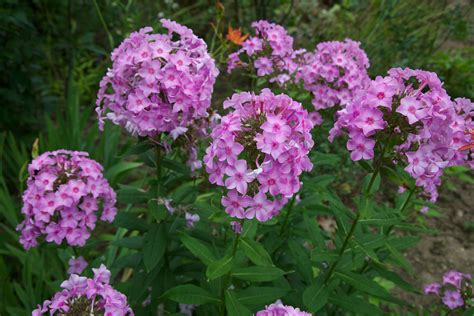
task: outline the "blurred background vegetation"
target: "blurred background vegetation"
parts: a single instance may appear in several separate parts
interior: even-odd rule
[[[382,75],[391,67],[408,66],[437,72],[452,97],[464,96],[474,99],[474,35],[474,8],[469,1],[417,0],[333,0],[231,0],[218,2],[212,0],[2,0],[0,6],[0,74],[0,212],[0,298],[0,314],[20,315],[45,298],[56,286],[55,269],[65,269],[66,251],[56,261],[50,258],[52,252],[32,250],[27,254],[21,250],[15,228],[20,218],[19,200],[26,176],[26,166],[31,157],[31,149],[42,151],[60,148],[87,150],[115,175],[126,170],[120,166],[120,157],[126,149],[130,138],[120,137],[120,129],[108,125],[104,134],[98,131],[94,109],[98,84],[110,63],[110,52],[131,32],[147,25],[157,28],[161,17],[172,19],[191,28],[210,45],[217,39],[224,39],[228,25],[241,28],[244,33],[251,32],[250,22],[259,19],[267,19],[285,26],[296,39],[296,46],[313,49],[318,42],[348,38],[360,41],[371,61],[370,76]],[[238,86],[231,80],[218,80],[215,90],[219,100],[227,96]],[[225,64],[220,64],[221,74],[225,77]],[[39,147],[33,146],[37,138]],[[111,180],[113,186],[118,182]]]

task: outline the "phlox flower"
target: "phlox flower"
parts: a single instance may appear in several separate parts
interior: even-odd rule
[[[360,134],[350,139],[347,143],[347,149],[351,151],[351,160],[356,161],[363,159],[368,160],[373,159],[374,155],[374,151],[373,149],[375,145],[375,141]]]
[[[229,189],[235,189],[244,196],[247,191],[247,184],[254,179],[250,176],[249,177],[250,170],[247,169],[247,162],[244,160],[238,160],[231,166],[226,167],[225,173],[228,177],[225,181],[225,186]]]
[[[313,52],[305,53],[299,61],[296,76],[296,81],[303,81],[305,89],[311,93],[313,97],[312,103],[316,110],[320,110],[337,106],[345,107],[353,98],[357,92],[367,87],[370,80],[366,70],[369,66],[369,61],[366,54],[360,47],[360,43],[347,39],[343,42],[334,41],[319,43]]]
[[[259,311],[256,314],[256,316],[277,316],[281,315],[288,316],[311,316],[311,314],[294,307],[290,306],[286,306],[281,303],[275,303],[268,306],[267,306],[265,310]]]
[[[431,283],[424,286],[424,292],[426,295],[431,294],[439,295],[440,290],[441,286],[439,283]]]
[[[442,299],[443,302],[450,310],[460,307],[464,305],[464,300],[463,300],[459,291],[455,291],[447,290],[444,295]]]
[[[297,61],[303,54],[305,50],[293,50],[293,39],[282,26],[263,20],[252,22],[252,27],[255,31],[255,36],[250,36],[242,43],[242,47],[237,51],[229,55],[227,72],[231,73],[235,68],[244,68],[252,65],[255,67],[257,76],[261,77],[271,75],[270,82],[277,82],[280,86],[291,80],[291,76],[295,73],[298,67]]]
[[[112,222],[117,212],[115,205],[116,201],[116,195],[102,174],[102,166],[88,157],[88,153],[63,150],[58,150],[51,152],[47,152],[34,159],[28,168],[30,176],[27,181],[27,188],[23,195],[23,205],[22,212],[26,219],[16,228],[21,232],[20,243],[27,249],[38,245],[37,239],[44,234],[45,241],[60,244],[65,240],[72,246],[83,246],[90,235],[90,230],[94,229],[98,212],[102,211],[101,220]],[[102,205],[101,210],[98,205]]]
[[[389,71],[387,76],[377,78],[369,83],[365,89],[358,92],[350,103],[336,113],[336,121],[329,134],[329,140],[333,141],[336,136],[349,135],[347,147],[350,151],[352,160],[373,159],[377,142],[381,147],[395,143],[394,151],[385,153],[392,156],[394,163],[400,163],[408,174],[414,178],[417,186],[422,188],[425,195],[435,202],[438,195],[437,188],[440,184],[444,169],[450,166],[466,165],[474,168],[469,152],[460,150],[471,141],[469,135],[464,132],[474,127],[472,101],[465,99],[457,99],[453,101],[442,87],[442,83],[434,73],[418,70],[394,68]]]
[[[260,95],[256,95],[245,92],[236,94],[224,102],[224,108],[233,108],[232,112],[223,117],[211,134],[212,143],[206,150],[204,161],[210,182],[226,188],[229,192],[220,200],[226,211],[230,216],[238,218],[255,218],[260,221],[267,221],[277,214],[285,204],[301,187],[299,177],[303,171],[310,171],[313,167],[307,155],[313,144],[310,132],[313,125],[307,113],[302,106],[285,95],[274,95],[269,89],[264,89]]]
[[[119,45],[111,54],[112,66],[101,81],[96,104],[96,111],[99,117],[99,126],[102,130],[105,120],[110,120],[115,124],[124,127],[128,132],[142,136],[154,137],[162,133],[169,133],[173,139],[186,132],[190,126],[207,117],[214,85],[218,70],[213,59],[208,52],[206,43],[195,35],[190,29],[170,20],[162,19],[161,23],[164,28],[168,30],[167,34],[152,34],[152,27],[146,27],[134,32]]]
[[[81,315],[90,315],[94,314],[124,316],[133,316],[133,312],[127,303],[127,299],[125,295],[112,288],[109,283],[110,281],[110,272],[103,264],[97,269],[93,269],[94,273],[94,278],[92,279],[75,274],[71,274],[68,280],[61,283],[62,291],[58,292],[49,300],[44,301],[42,305],[38,305],[38,308],[32,311],[32,316],[66,314],[72,309],[77,313]]]
[[[77,257],[79,258],[72,257],[68,262],[69,267],[67,272],[69,273],[67,274],[81,274],[87,266],[88,264],[86,260],[81,256]]]
[[[446,272],[443,276],[443,284],[450,284],[454,286],[459,289],[461,285],[461,282],[464,277],[463,273],[456,271],[448,271],[450,272]]]

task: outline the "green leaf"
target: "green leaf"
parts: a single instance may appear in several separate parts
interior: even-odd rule
[[[163,256],[165,252],[167,244],[167,237],[164,223],[159,225],[153,225],[145,236],[144,239],[144,258],[143,256],[145,266],[147,269],[147,271],[150,271],[156,266]]]
[[[258,226],[258,222],[255,220],[245,220],[242,229],[242,233],[241,237],[252,239],[255,237],[257,230]]]
[[[245,280],[259,282],[263,282],[272,281],[277,279],[285,274],[285,272],[278,268],[269,266],[265,267],[257,266],[252,266],[254,267],[249,267],[237,269],[232,272],[233,277]]]
[[[348,296],[341,293],[334,293],[329,298],[329,303],[336,305],[348,311],[353,312],[357,315],[368,315],[370,316],[383,315],[383,313],[378,307],[367,302],[366,300],[360,299],[354,296]]]
[[[363,276],[352,272],[345,272],[337,271],[334,275],[341,280],[351,285],[355,288],[361,291],[388,301],[399,304],[404,304],[404,302],[394,297],[387,292],[384,288],[374,281]]]
[[[130,186],[121,185],[119,190],[117,192],[117,197],[119,202],[127,204],[133,204],[144,203],[148,201],[151,197],[149,193],[141,189],[140,189]]]
[[[309,287],[304,290],[303,295],[303,302],[310,312],[315,313],[327,304],[329,294],[328,289],[320,279],[313,284]]]
[[[325,248],[325,245],[324,238],[321,233],[320,227],[317,223],[315,218],[310,218],[305,211],[304,216],[304,221],[307,231],[309,237],[312,243],[318,248],[322,247]]]
[[[313,277],[312,268],[311,262],[309,258],[308,251],[304,248],[298,243],[291,239],[288,244],[289,249],[292,256],[292,259],[296,262],[297,270],[302,276],[304,281],[308,284],[310,283]]]
[[[233,256],[229,255],[227,255],[221,259],[210,264],[207,268],[206,275],[209,280],[212,280],[217,278],[227,273],[232,269],[233,263]]]
[[[128,212],[118,212],[113,222],[113,226],[125,228],[131,230],[135,230],[144,231],[148,230],[149,226],[149,225],[145,220],[138,218],[136,214]]]
[[[404,290],[414,293],[421,293],[416,289],[409,283],[402,278],[396,273],[385,269],[383,266],[374,265],[374,269],[381,277],[394,283]]]
[[[154,218],[157,221],[161,221],[165,219],[169,214],[168,210],[166,209],[165,205],[158,203],[157,200],[153,199],[148,201],[148,210],[149,208],[151,214]]]
[[[361,167],[370,173],[371,173],[375,170],[372,167],[367,161],[363,160],[359,160],[358,162]]]
[[[474,307],[472,307],[470,308],[465,311],[464,312],[462,315],[463,316],[473,316],[474,314]]]
[[[181,164],[173,160],[166,158],[162,158],[162,165],[168,169],[172,170],[178,173],[186,175],[190,173],[190,170],[187,165]]]
[[[311,154],[314,167],[324,165],[334,166],[338,164],[340,160],[340,156],[335,154],[322,153],[320,152],[315,151]]]
[[[393,247],[388,243],[385,243],[385,245],[393,257],[399,264],[399,265],[405,269],[408,273],[413,274],[413,270],[410,264],[405,257],[404,257],[402,253],[401,253]]]
[[[225,304],[227,312],[227,315],[232,316],[247,316],[245,315],[251,316],[251,312],[244,306],[239,302],[234,293],[228,290],[226,290],[225,295]]]
[[[190,236],[184,233],[181,233],[180,236],[181,241],[186,248],[195,256],[199,258],[205,265],[209,265],[213,263],[216,259],[214,255],[207,245],[197,239]]]
[[[392,236],[387,242],[391,246],[396,249],[398,250],[402,250],[412,248],[419,242],[420,238],[417,236],[410,236],[396,237]]]
[[[126,172],[134,169],[139,167],[143,165],[143,163],[139,162],[131,162],[123,161],[116,164],[107,170],[106,171],[104,176],[112,182],[113,182],[114,179],[120,175]]]
[[[262,266],[272,266],[273,264],[271,257],[262,245],[252,240],[242,237],[239,242],[239,247],[244,253],[254,264]]]
[[[380,173],[375,176],[375,180],[373,182],[370,192],[367,192],[368,187],[370,183],[370,181],[373,175],[373,173],[369,173],[364,179],[363,182],[364,188],[364,192],[366,192],[370,195],[378,191],[380,187],[381,179]]]
[[[144,242],[144,238],[141,236],[136,236],[134,237],[128,237],[113,241],[110,245],[121,247],[133,249],[141,249],[143,246]]]
[[[378,216],[359,220],[359,223],[365,225],[374,225],[381,226],[394,225],[400,222],[402,218],[390,216],[382,214],[378,214]]]
[[[222,303],[219,299],[207,291],[195,285],[189,284],[185,285],[180,285],[170,289],[162,296],[176,302],[186,304],[198,304],[198,305],[210,303],[215,304]]]
[[[361,249],[362,252],[373,261],[377,263],[380,263],[379,259],[376,253],[372,249],[365,247],[365,245],[360,242],[355,238],[352,238],[351,241],[354,245],[355,246]]]
[[[283,297],[287,294],[289,290],[287,289],[271,287],[259,287],[251,286],[243,290],[235,293],[239,302],[246,306],[263,306],[269,303],[272,303],[278,299]]]

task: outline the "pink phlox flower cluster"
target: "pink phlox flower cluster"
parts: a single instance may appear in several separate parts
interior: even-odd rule
[[[146,27],[132,34],[119,45],[112,53],[112,66],[101,81],[96,104],[100,128],[103,128],[104,120],[108,120],[127,129],[130,133],[142,136],[155,136],[160,133],[168,132],[173,139],[186,132],[188,126],[195,120],[207,117],[214,85],[218,72],[214,61],[208,53],[206,42],[194,35],[190,29],[170,20],[162,19],[160,24],[168,30],[168,34],[152,34],[153,28]]]
[[[258,311],[255,316],[311,316],[311,314],[294,307],[290,306],[283,305],[282,303],[277,303],[266,306],[266,310]]]
[[[440,297],[444,305],[445,305],[452,310],[465,305],[467,301],[474,301],[474,297],[470,297],[472,294],[472,275],[463,273],[456,271],[448,271],[443,276],[443,280],[442,284],[438,283],[431,283],[424,286],[424,293],[427,295],[431,294]]]
[[[73,274],[65,281],[61,285],[62,291],[56,293],[51,300],[46,300],[42,305],[38,305],[38,308],[32,311],[32,316],[38,316],[47,314],[54,315],[58,314],[64,315],[73,310],[77,315],[94,315],[98,313],[105,316],[124,316],[126,315],[133,316],[133,312],[127,302],[127,297],[110,286],[110,271],[102,264],[99,268],[93,269],[94,275],[93,279]]]
[[[117,212],[116,205],[116,194],[102,174],[103,169],[100,164],[89,158],[88,154],[84,152],[58,150],[51,152],[47,152],[34,159],[28,167],[29,175],[27,182],[27,188],[23,195],[23,205],[22,209],[25,219],[16,229],[21,232],[20,242],[26,250],[38,245],[37,238],[44,234],[47,242],[53,242],[59,245],[65,239],[70,246],[83,246],[90,235],[90,231],[94,229],[99,215],[99,209],[102,208],[100,219],[104,221],[112,222]]]
[[[230,216],[238,218],[256,218],[260,221],[267,221],[277,214],[290,197],[300,189],[301,185],[299,177],[303,171],[310,171],[312,167],[308,154],[314,144],[310,132],[313,125],[306,110],[300,104],[284,94],[274,95],[269,89],[265,89],[258,95],[246,92],[237,93],[224,102],[224,108],[234,108],[232,112],[222,117],[221,122],[211,133],[212,143],[207,149],[204,158],[206,170],[209,174],[209,181],[214,184],[225,187],[230,191],[222,199],[222,204]]]
[[[469,142],[470,136],[465,134],[465,130],[472,127],[472,103],[464,99],[453,102],[443,88],[441,82],[435,73],[419,70],[394,68],[389,71],[387,77],[378,77],[369,84],[367,89],[357,92],[354,100],[341,110],[337,112],[337,119],[329,137],[331,142],[335,137],[346,133],[349,137],[347,147],[351,154],[352,160],[356,161],[362,159],[368,160],[374,158],[374,147],[378,141],[382,146],[391,138],[397,140],[396,152],[400,160],[407,164],[405,169],[416,181],[416,185],[422,188],[432,201],[436,201],[438,195],[437,188],[441,183],[440,179],[446,166],[467,165],[473,166],[469,159],[469,154],[458,150],[462,146]]]
[[[85,269],[88,265],[87,261],[81,256],[77,257],[78,258],[72,257],[68,262],[69,267],[67,271],[68,273],[69,274],[81,274]]]
[[[305,50],[293,50],[293,39],[283,26],[263,20],[252,22],[255,32],[255,36],[251,36],[242,43],[242,48],[235,52],[229,55],[228,66],[227,70],[230,74],[234,69],[247,67],[251,68],[255,68],[258,77],[271,75],[270,82],[275,82],[281,86],[292,78],[290,77],[298,70],[298,60],[302,57]]]
[[[344,42],[333,41],[319,43],[314,52],[306,53],[295,78],[303,81],[305,89],[312,93],[313,97],[312,102],[316,110],[330,108],[339,105],[343,107],[350,103],[356,92],[367,87],[370,81],[367,71],[369,65],[369,61],[367,55],[360,47],[360,43],[346,38]]]

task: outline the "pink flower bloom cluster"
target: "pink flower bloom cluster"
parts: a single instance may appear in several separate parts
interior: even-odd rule
[[[81,274],[85,269],[88,265],[87,261],[81,256],[77,257],[79,258],[72,257],[68,262],[69,267],[67,272],[69,273],[67,274]]]
[[[298,80],[303,80],[305,89],[311,92],[313,96],[312,102],[316,110],[334,107],[338,105],[345,106],[352,100],[356,91],[363,89],[370,83],[370,79],[367,73],[369,62],[367,55],[360,47],[360,43],[347,39],[343,42],[334,41],[319,43],[314,52],[305,54],[303,63],[299,68],[296,76]]]
[[[444,274],[442,284],[436,283],[427,284],[424,288],[424,292],[427,296],[428,294],[439,296],[444,304],[451,310],[467,305],[474,301],[474,297],[472,297],[472,278],[470,274],[467,274],[456,271],[449,271]]]
[[[116,195],[102,174],[102,165],[89,158],[87,153],[74,151],[58,150],[51,152],[47,152],[34,159],[28,167],[29,175],[27,182],[27,188],[23,195],[23,204],[22,212],[26,218],[16,229],[21,231],[20,243],[27,249],[38,245],[37,238],[44,234],[47,242],[53,242],[59,245],[65,239],[70,246],[83,246],[90,235],[90,230],[94,230],[97,220],[99,208],[101,204],[103,209],[100,219],[104,221],[112,222],[117,212],[116,205]]]
[[[100,84],[96,110],[99,116],[101,129],[106,118],[118,125],[125,127],[130,133],[152,137],[167,131],[174,139],[187,131],[188,127],[193,121],[207,116],[214,84],[219,71],[207,50],[207,46],[204,41],[193,34],[192,30],[173,21],[162,19],[161,24],[168,30],[168,34],[151,34],[153,28],[147,27],[133,33],[114,50],[111,57],[113,64]]]
[[[302,312],[299,308],[295,308],[291,306],[286,306],[280,303],[277,303],[267,306],[265,310],[259,311],[256,314],[256,316],[311,316],[311,314],[307,312],[303,311]]]
[[[290,197],[300,189],[301,184],[299,177],[302,172],[312,170],[312,165],[308,157],[308,153],[314,144],[310,132],[313,125],[306,110],[300,104],[284,94],[275,95],[268,89],[264,89],[260,95],[246,92],[235,94],[224,102],[224,108],[233,108],[234,110],[222,118],[221,123],[211,132],[212,144],[207,148],[204,161],[210,182],[229,189],[228,195],[222,198],[222,203],[229,215],[238,218],[256,218],[260,221],[267,221],[277,214]]]
[[[304,50],[293,51],[293,39],[282,26],[263,20],[252,22],[252,26],[255,30],[256,35],[250,37],[242,43],[242,48],[236,52],[229,55],[228,66],[227,70],[230,74],[235,68],[250,67],[255,67],[258,76],[273,75],[269,82],[276,82],[281,85],[291,79],[290,75],[294,73],[298,67],[297,59],[306,51]]]
[[[127,303],[127,297],[123,294],[114,289],[109,285],[111,273],[103,264],[98,268],[93,270],[94,275],[93,279],[73,274],[61,284],[62,291],[56,293],[51,300],[47,300],[31,313],[34,316],[38,316],[46,314],[54,315],[58,314],[63,315],[70,313],[76,315],[94,315],[98,314],[106,316],[118,316],[133,315],[133,312]]]
[[[419,70],[394,68],[389,71],[387,77],[378,77],[370,83],[366,90],[359,91],[353,101],[343,109],[337,112],[337,120],[330,133],[330,140],[346,131],[349,137],[346,147],[350,150],[352,161],[373,159],[375,145],[383,146],[390,141],[396,143],[394,160],[408,164],[405,169],[416,181],[416,185],[423,188],[432,201],[436,200],[438,195],[437,188],[440,184],[444,168],[455,165],[468,165],[469,153],[457,150],[469,142],[469,135],[464,134],[466,129],[472,128],[473,103],[467,100],[460,100],[453,102],[442,87],[442,83],[435,73]]]

